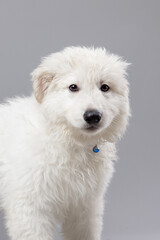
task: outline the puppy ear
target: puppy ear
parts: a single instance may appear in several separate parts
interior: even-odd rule
[[[36,69],[35,69],[31,75],[32,75],[33,87],[35,97],[38,102],[41,103],[43,99],[50,84],[54,77],[54,74],[49,72],[44,69],[40,69],[42,68],[40,67]]]

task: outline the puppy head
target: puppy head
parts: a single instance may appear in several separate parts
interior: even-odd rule
[[[130,111],[128,97],[128,83],[126,79],[126,71],[128,64],[119,57],[115,55],[107,53],[105,49],[99,48],[91,48],[71,47],[65,49],[61,52],[53,54],[44,59],[40,65],[32,74],[34,93],[37,100],[42,106],[44,112],[51,123],[60,125],[77,136],[94,137],[102,138],[108,141],[113,141],[122,136],[126,128]]]

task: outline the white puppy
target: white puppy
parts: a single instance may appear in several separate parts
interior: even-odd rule
[[[113,160],[115,160],[115,141],[122,136],[126,128],[129,114],[128,85],[126,78],[126,69],[128,64],[119,57],[115,55],[107,53],[105,49],[97,48],[71,47],[65,49],[61,52],[53,54],[44,59],[40,65],[32,74],[34,95],[26,98],[15,98],[0,106],[0,200],[1,206],[4,210],[8,232],[12,240],[52,240],[56,223],[61,224],[63,234],[66,240],[100,240],[102,225],[103,203],[104,193],[113,173]]]

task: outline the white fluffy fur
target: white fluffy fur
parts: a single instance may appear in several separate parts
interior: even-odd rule
[[[53,54],[44,59],[40,65],[32,74],[34,93],[31,97],[13,99],[4,104],[0,104],[0,200],[1,206],[4,210],[8,232],[12,240],[52,240],[56,224],[60,222],[65,240],[100,240],[102,225],[103,203],[104,193],[113,173],[113,162],[116,158],[115,145],[116,140],[122,136],[126,128],[129,114],[128,91],[128,84],[126,78],[126,69],[128,64],[119,57],[115,55],[107,53],[105,49],[97,48],[71,47],[65,49],[61,52]],[[97,130],[92,131],[87,130],[83,115],[87,109],[98,109],[102,114],[102,121]],[[103,92],[99,89],[104,82],[110,86],[109,92]],[[78,84],[79,92],[71,92],[68,87],[72,84]],[[94,153],[92,149],[97,144],[100,148],[100,153]]]

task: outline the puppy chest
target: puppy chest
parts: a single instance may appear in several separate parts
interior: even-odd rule
[[[61,194],[62,198],[65,197],[64,198],[68,197],[68,199],[70,198],[74,198],[72,197],[75,196],[75,198],[79,198],[83,197],[88,193],[94,190],[96,183],[96,177],[92,170],[88,169],[84,170],[86,171],[81,171],[77,169],[64,169],[60,174],[59,179],[57,179],[57,189],[60,189],[58,190]],[[64,192],[64,196],[63,195]]]
[[[99,177],[97,172],[93,169],[87,168],[86,165],[84,169],[79,169],[71,167],[60,167],[62,168],[55,171],[54,182],[52,187],[53,193],[53,199],[55,203],[66,206],[72,204],[70,203],[76,204],[80,201],[91,195],[96,191],[98,180]]]
[[[66,151],[63,155],[63,158],[59,158],[57,153],[57,159],[52,162],[48,165],[48,172],[45,179],[47,179],[46,186],[46,195],[49,191],[49,197],[53,203],[61,207],[64,205],[66,206],[71,204],[75,204],[82,200],[83,201],[90,196],[94,196],[97,192],[100,185],[101,180],[104,179],[104,175],[107,175],[102,157],[99,153],[95,159],[94,153],[87,154],[83,151],[81,151],[81,154],[77,151],[73,153]]]

